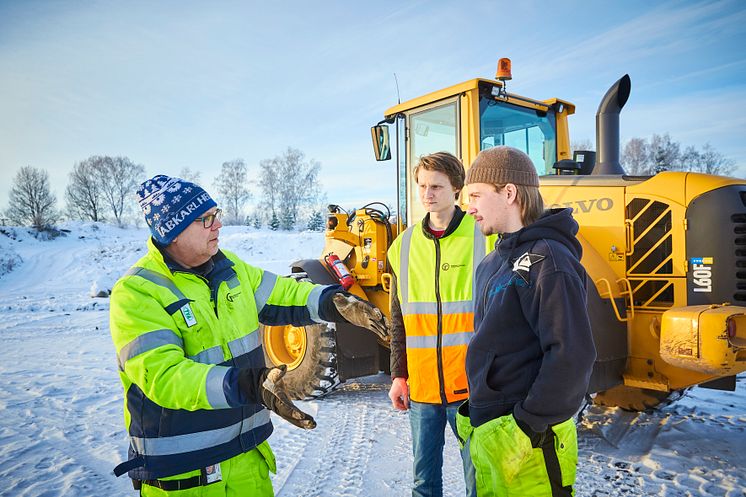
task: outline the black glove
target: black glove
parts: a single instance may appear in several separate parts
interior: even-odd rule
[[[389,334],[389,324],[387,319],[379,309],[368,302],[352,294],[345,292],[337,292],[332,298],[334,305],[341,316],[350,323],[357,326],[366,328],[372,331],[384,341],[388,340]]]
[[[528,424],[514,417],[517,425],[525,435],[529,438],[531,442],[532,448],[538,448],[544,445],[547,440],[552,440],[551,428],[549,427],[543,432],[537,432],[532,429]]]
[[[301,411],[291,401],[286,393],[282,379],[286,372],[287,366],[282,365],[278,367],[253,369],[247,367],[239,371],[238,383],[240,388],[249,399],[259,402],[272,411],[295,426],[306,429],[312,429],[316,427],[316,423],[312,416]]]

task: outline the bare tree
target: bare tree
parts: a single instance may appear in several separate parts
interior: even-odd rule
[[[223,203],[224,203],[226,212],[226,224],[242,224],[242,211],[247,201],[250,199],[251,195],[247,187],[248,174],[247,173],[247,167],[242,159],[237,159],[222,163],[221,172],[215,180],[215,185]]]
[[[642,175],[653,174],[654,169],[650,155],[649,147],[645,139],[637,138],[631,138],[625,145],[622,152],[621,162],[628,174],[633,175]]]
[[[266,208],[268,219],[277,214],[280,202],[280,167],[281,157],[276,157],[272,159],[265,159],[260,162],[259,185],[261,189],[263,198],[261,204],[262,208]]]
[[[134,206],[134,202],[128,202],[139,184],[143,181],[145,173],[144,166],[134,163],[127,157],[114,157],[104,156],[97,166],[96,171],[97,180],[100,184],[103,198],[118,225],[122,225],[124,216]]]
[[[590,139],[585,139],[581,140],[577,140],[571,141],[570,147],[571,149],[571,153],[573,156],[575,151],[593,151],[596,149]]]
[[[681,158],[682,167],[686,170],[708,174],[721,175],[728,176],[735,170],[735,162],[731,159],[727,158],[719,152],[714,149],[708,142],[702,148],[701,152],[690,146],[686,148]]]
[[[50,227],[56,220],[58,215],[55,209],[56,197],[50,192],[49,176],[46,170],[26,166],[21,168],[14,178],[9,197],[9,206],[5,214],[15,223],[22,225],[30,225],[40,231]]]
[[[314,160],[306,160],[304,152],[289,146],[284,154],[268,160],[263,160],[260,164],[260,184],[264,196],[263,205],[273,214],[277,214],[284,219],[284,226],[296,225],[301,207],[313,205],[316,201],[320,194],[320,186],[318,180],[318,175],[321,167],[320,163]]]
[[[667,170],[700,172],[715,175],[729,175],[735,170],[735,162],[731,159],[724,156],[708,143],[699,150],[693,146],[688,146],[682,151],[681,143],[674,141],[667,133],[663,135],[653,134],[649,143],[646,139],[632,138],[626,143],[623,150],[621,161],[628,173],[634,175],[645,175]]]
[[[69,183],[65,191],[65,196],[68,215],[83,220],[100,221],[104,219],[103,210],[105,203],[97,169],[102,167],[104,158],[99,156],[92,156],[76,164],[69,176]]]
[[[183,167],[180,172],[178,177],[192,183],[199,184],[201,183],[201,172],[197,170],[193,171],[188,167]]]

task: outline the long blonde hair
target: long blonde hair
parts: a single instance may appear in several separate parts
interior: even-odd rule
[[[514,185],[517,191],[516,198],[521,210],[521,221],[524,227],[533,223],[540,218],[544,211],[544,203],[538,187],[522,185]],[[498,193],[507,185],[503,184],[501,185],[493,185]]]

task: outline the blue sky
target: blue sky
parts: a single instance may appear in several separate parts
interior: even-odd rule
[[[692,2],[594,1],[348,2],[36,1],[0,1],[0,208],[6,208],[10,181],[20,167],[28,165],[48,170],[61,207],[67,176],[76,162],[95,154],[124,155],[145,166],[148,174],[177,174],[183,166],[200,171],[208,192],[223,161],[243,157],[254,175],[260,160],[281,154],[290,145],[322,163],[322,185],[329,201],[349,206],[375,200],[394,204],[395,175],[393,162],[375,163],[368,129],[382,118],[383,111],[397,102],[395,72],[403,101],[475,77],[493,78],[498,57],[511,57],[514,66],[509,91],[539,99],[558,97],[577,104],[577,113],[570,118],[571,140],[594,140],[594,118],[600,99],[611,84],[627,72],[632,78],[632,94],[622,114],[621,140],[667,132],[682,144],[700,146],[708,142],[739,165],[737,175],[746,176],[746,4],[741,0]]]

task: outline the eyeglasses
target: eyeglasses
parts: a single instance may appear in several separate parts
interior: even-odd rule
[[[206,215],[202,217],[195,218],[193,222],[202,222],[204,228],[207,229],[211,228],[216,220],[220,221],[222,219],[223,213],[221,209],[217,209],[214,213]]]

